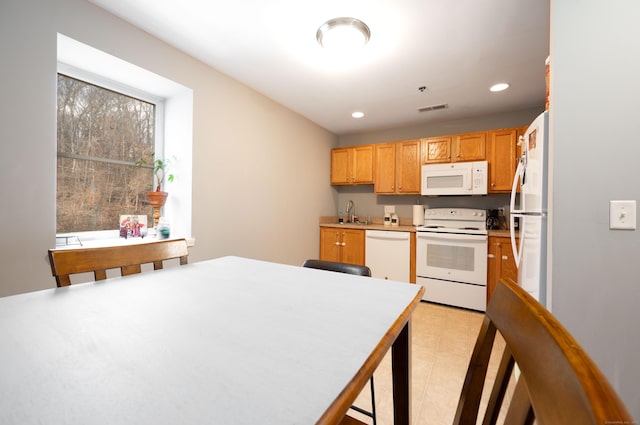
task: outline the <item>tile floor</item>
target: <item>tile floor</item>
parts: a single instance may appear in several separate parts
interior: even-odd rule
[[[435,304],[420,302],[412,317],[412,420],[415,425],[429,425],[452,424],[466,370],[484,316],[482,313]],[[391,364],[389,352],[374,374],[377,415],[377,425],[393,425]],[[368,410],[371,408],[368,384],[355,403]],[[350,410],[349,414],[367,423],[372,423],[371,419]]]

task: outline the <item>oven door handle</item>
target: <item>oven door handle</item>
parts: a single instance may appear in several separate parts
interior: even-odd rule
[[[487,235],[471,235],[467,234],[443,233],[422,232],[418,232],[416,236],[420,239],[441,240],[445,240],[452,241],[450,240],[463,241],[478,242],[487,241],[488,239]]]

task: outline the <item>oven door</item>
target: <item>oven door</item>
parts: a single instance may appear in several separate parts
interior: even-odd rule
[[[486,286],[487,280],[487,235],[477,235],[446,233],[436,233],[419,231],[417,235],[416,254],[416,276]]]

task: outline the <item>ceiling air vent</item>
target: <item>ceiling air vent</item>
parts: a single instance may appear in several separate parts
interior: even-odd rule
[[[436,104],[438,105],[434,105],[422,107],[417,109],[418,112],[424,112],[437,110],[449,108],[447,104]]]

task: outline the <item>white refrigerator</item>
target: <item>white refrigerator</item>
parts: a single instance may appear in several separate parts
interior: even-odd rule
[[[548,210],[548,111],[545,111],[534,120],[520,140],[521,144],[522,155],[519,160],[512,188],[510,203],[510,218],[511,242],[518,271],[518,283],[522,287],[545,306],[550,307],[549,298],[547,291],[547,258]],[[516,219],[519,224],[518,235],[516,235],[515,225]],[[516,193],[519,184],[521,193]]]

